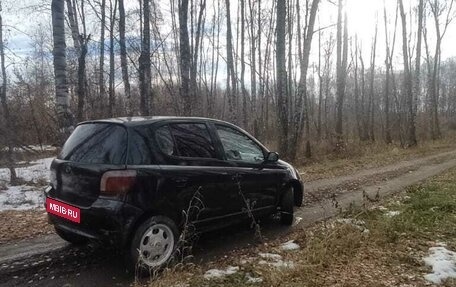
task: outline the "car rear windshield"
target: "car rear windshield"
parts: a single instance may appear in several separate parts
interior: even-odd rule
[[[67,140],[59,156],[60,159],[81,163],[100,164],[112,164],[116,165],[121,164],[125,164],[126,155],[127,137],[126,129],[123,127],[115,124],[103,123],[92,123],[88,124],[83,124],[78,126]]]

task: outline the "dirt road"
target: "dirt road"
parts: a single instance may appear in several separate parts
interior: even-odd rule
[[[54,235],[16,243],[0,245],[0,286],[16,286],[21,285],[44,286],[129,286],[135,278],[126,273],[122,265],[122,257],[115,252],[102,246],[92,245],[80,248],[70,246]],[[360,204],[365,200],[379,200],[394,193],[402,191],[405,187],[416,184],[426,179],[444,172],[456,166],[456,150],[435,155],[397,163],[379,168],[364,170],[355,174],[310,182],[306,183],[305,188],[306,201],[304,206],[296,211],[297,222],[293,228],[306,226],[335,215],[342,209],[353,203]],[[202,235],[195,248],[193,261],[197,263],[228,255],[233,250],[247,247],[254,243],[252,232],[247,226],[241,225],[207,234]],[[271,239],[287,234],[292,229],[280,227],[275,221],[264,223],[261,230],[266,238]]]

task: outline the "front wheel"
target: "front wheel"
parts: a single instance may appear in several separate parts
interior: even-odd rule
[[[280,206],[280,221],[282,225],[291,226],[294,220],[294,197],[293,188],[289,187],[283,194]]]
[[[135,233],[130,249],[129,266],[131,270],[137,269],[141,274],[144,271],[150,271],[164,267],[172,258],[178,239],[178,230],[174,222],[169,218],[162,216],[153,216],[140,225]]]

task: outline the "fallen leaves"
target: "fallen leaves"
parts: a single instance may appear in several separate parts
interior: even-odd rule
[[[41,209],[35,209],[37,210],[15,211],[12,210],[0,212],[0,244],[3,244],[14,241],[34,238],[38,236],[45,235],[53,233],[53,227],[47,223],[47,216],[45,211]]]

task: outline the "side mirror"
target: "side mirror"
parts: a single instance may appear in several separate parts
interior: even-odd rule
[[[279,159],[279,154],[276,152],[269,152],[266,158],[266,162],[277,162]]]

